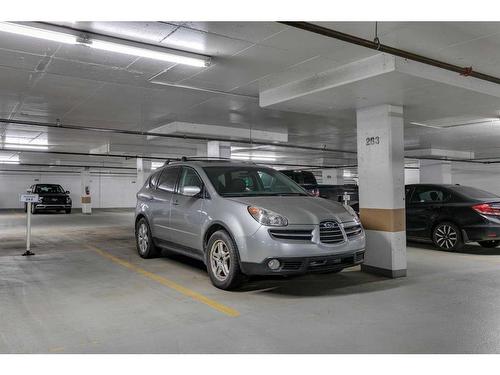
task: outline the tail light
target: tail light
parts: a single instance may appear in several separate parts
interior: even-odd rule
[[[485,215],[500,216],[500,208],[494,207],[491,204],[485,203],[481,204],[480,204],[472,206],[472,209],[481,214]]]

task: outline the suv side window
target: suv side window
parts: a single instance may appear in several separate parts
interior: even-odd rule
[[[413,193],[411,200],[412,203],[440,203],[446,201],[450,198],[450,194],[445,190],[433,187],[428,187],[422,186],[424,187],[416,187]]]
[[[162,171],[162,172],[160,177],[159,180],[157,188],[161,190],[169,192],[173,192],[174,191],[180,169],[179,165],[174,167],[166,168]]]
[[[153,189],[155,189],[157,185],[159,177],[161,173],[161,171],[156,171],[158,172],[153,173],[150,177],[148,181],[148,188]]]
[[[181,176],[179,181],[179,185],[177,191],[180,194],[182,194],[182,188],[186,186],[196,186],[200,188],[202,191],[203,187],[203,184],[200,178],[194,169],[185,167],[182,168]]]

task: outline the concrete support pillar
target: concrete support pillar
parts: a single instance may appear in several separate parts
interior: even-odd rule
[[[91,178],[90,171],[86,167],[81,173],[81,201],[82,213],[91,214],[92,201],[91,200],[92,195],[91,186]]]
[[[207,146],[207,156],[209,157],[220,158],[230,158],[231,156],[231,149],[230,144],[226,142],[216,141],[208,141]]]
[[[427,183],[448,184],[452,184],[451,171],[451,162],[447,161],[431,160],[420,160],[420,183]]]
[[[336,169],[326,169],[322,170],[322,184],[340,185],[344,184],[344,180],[343,169],[339,168],[334,168]]]
[[[357,142],[360,206],[360,217],[366,232],[366,247],[365,262],[362,266],[362,270],[394,278],[406,276],[407,263],[406,258],[405,210],[404,195],[404,167],[403,108],[399,106],[386,105],[374,106],[357,110]]]
[[[137,158],[137,182],[136,180],[137,186],[137,190],[140,190],[143,186],[146,180],[150,174],[151,172],[151,164],[152,164],[150,160],[145,160],[142,158]]]

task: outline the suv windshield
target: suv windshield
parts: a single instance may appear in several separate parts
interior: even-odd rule
[[[56,194],[65,193],[63,189],[60,185],[44,184],[40,185],[36,185],[34,193],[43,194]]]
[[[253,166],[220,166],[218,167],[205,167],[204,169],[212,184],[217,191],[219,195],[226,197],[239,196],[269,196],[273,195],[280,196],[290,196],[294,195],[307,196],[307,192],[283,174],[273,169],[269,168]]]

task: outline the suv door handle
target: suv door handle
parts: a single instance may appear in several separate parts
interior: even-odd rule
[[[179,203],[178,199],[174,199],[172,202],[173,205],[179,205]]]

